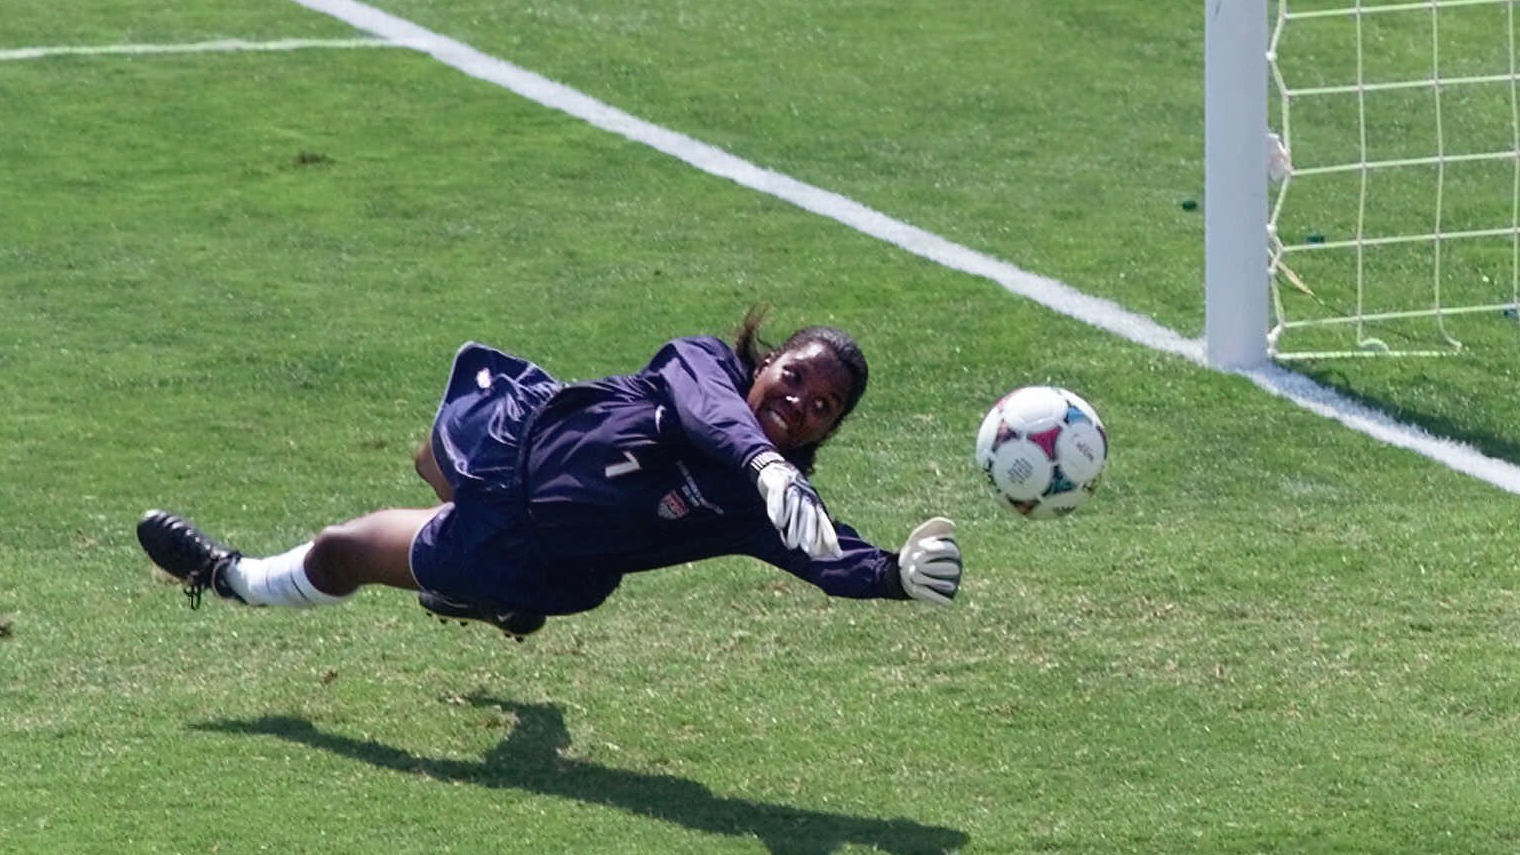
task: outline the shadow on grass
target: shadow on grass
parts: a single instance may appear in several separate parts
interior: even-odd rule
[[[891,853],[946,853],[965,847],[970,837],[958,830],[923,825],[906,819],[885,820],[815,811],[716,795],[702,784],[684,778],[617,769],[560,755],[571,744],[561,711],[553,705],[512,703],[485,698],[470,698],[472,705],[494,707],[514,715],[517,721],[507,738],[477,762],[424,757],[374,741],[357,739],[318,730],[305,718],[269,716],[249,721],[218,721],[191,725],[194,730],[235,734],[274,736],[384,768],[454,782],[525,791],[611,806],[705,832],[759,838],[773,855],[826,855],[847,844],[869,846]]]

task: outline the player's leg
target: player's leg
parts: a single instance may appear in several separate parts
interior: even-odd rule
[[[491,624],[508,636],[520,641],[542,628],[546,622],[546,616],[527,610],[488,603],[452,600],[438,593],[424,590],[419,592],[419,604],[429,613],[445,622],[452,618],[460,622],[477,621]]]
[[[419,588],[418,601],[426,611],[447,622],[451,620],[484,622],[519,640],[539,630],[545,623],[545,616],[522,605],[524,587],[530,592],[537,589],[535,581],[522,581],[533,574],[525,558],[530,552],[524,510],[510,500],[492,499],[476,493],[471,501],[443,504],[416,534],[410,555]]]
[[[392,509],[375,512],[338,525],[327,527],[316,537],[302,563],[310,581],[322,592],[332,596],[347,596],[363,585],[378,584],[409,590],[417,590],[418,586],[410,568],[411,544],[417,533],[438,511],[437,507],[424,509]]]
[[[415,455],[414,464],[417,472],[432,488],[440,500],[444,502],[453,501],[453,489],[443,474],[432,448],[431,442],[425,440]]]
[[[208,588],[221,597],[251,604],[302,607],[342,603],[362,584],[380,584],[412,590],[417,587],[409,568],[409,550],[413,536],[438,510],[432,509],[394,509],[376,512],[323,530],[315,540],[268,558],[250,558],[211,539],[182,517],[162,511],[149,511],[137,525],[139,540],[151,559],[164,570],[184,582],[192,607],[198,606],[202,592]]]

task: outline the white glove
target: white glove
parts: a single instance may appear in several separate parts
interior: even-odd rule
[[[798,469],[778,454],[765,455],[756,474],[757,488],[765,502],[768,517],[781,535],[784,545],[789,549],[801,548],[812,558],[836,558],[842,555],[837,536],[817,492]]]
[[[911,598],[941,605],[948,605],[957,592],[962,574],[962,561],[960,551],[953,537],[955,523],[944,517],[933,517],[916,528],[909,536],[899,554],[900,579],[904,590]]]

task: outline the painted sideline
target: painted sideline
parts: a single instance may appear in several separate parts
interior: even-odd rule
[[[0,50],[0,61],[37,59],[45,57],[71,55],[123,55],[249,51],[282,51],[315,48],[387,48],[408,47],[390,40],[369,38],[361,39],[286,39],[256,42],[234,39],[227,39],[177,44],[125,44],[90,46],[64,46],[30,47]]]

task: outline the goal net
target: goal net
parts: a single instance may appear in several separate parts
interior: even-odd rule
[[[1374,3],[1340,0],[1276,0],[1268,5],[1268,165],[1269,169],[1268,258],[1271,312],[1267,352],[1277,359],[1390,354],[1449,354],[1493,340],[1514,342],[1520,294],[1520,99],[1517,95],[1515,0],[1434,0]]]

